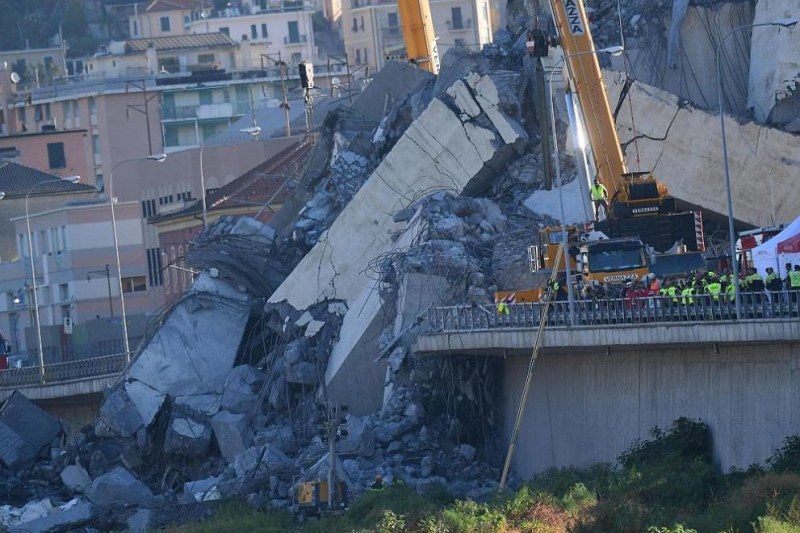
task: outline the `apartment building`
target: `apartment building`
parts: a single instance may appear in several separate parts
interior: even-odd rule
[[[109,203],[107,199],[60,201],[60,205],[47,209],[39,205],[29,218],[32,236],[32,252],[28,249],[27,232],[28,217],[20,216],[11,219],[17,236],[17,258],[0,263],[0,325],[16,352],[35,352],[35,330],[33,287],[31,261],[34,265],[39,315],[42,329],[59,331],[67,319],[74,323],[85,322],[101,317],[119,320],[121,307]],[[163,304],[163,293],[147,283],[147,263],[142,256],[143,238],[138,202],[124,202],[114,205],[122,271],[122,284],[127,315],[141,314],[158,309]],[[58,362],[58,336],[49,335],[45,342],[46,362]],[[49,203],[54,206],[54,198],[48,198]]]
[[[262,64],[260,54],[269,54],[288,62],[296,63],[316,58],[312,21],[315,5],[299,0],[239,0],[220,10],[213,9],[213,2],[191,0],[155,0],[142,11],[138,10],[128,18],[131,38],[153,38],[222,33],[237,43],[251,43],[260,45],[263,51],[240,58],[238,69],[254,69]]]
[[[345,0],[343,5],[342,26],[346,50],[350,64],[365,66],[372,70],[381,68],[388,60],[404,57],[405,45],[396,0]],[[489,0],[430,0],[430,5],[440,57],[451,47],[473,47],[477,48],[492,41],[492,26]]]

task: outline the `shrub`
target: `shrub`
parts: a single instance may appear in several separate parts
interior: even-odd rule
[[[767,460],[767,464],[770,469],[775,472],[791,472],[800,473],[800,435],[793,435],[786,438],[783,445],[780,449],[776,450],[772,457]]]

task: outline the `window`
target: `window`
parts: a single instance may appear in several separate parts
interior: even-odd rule
[[[209,105],[213,103],[213,96],[211,90],[204,90],[199,92],[199,101],[200,105]]]
[[[61,169],[66,168],[65,152],[63,143],[48,143],[47,146],[49,166],[50,169]]]
[[[257,25],[255,24],[251,24],[250,28],[251,38],[253,39],[257,39],[258,37]]]
[[[353,20],[352,31],[353,33],[357,33],[358,31],[358,27],[357,18],[354,17]]]
[[[69,285],[67,284],[59,284],[59,301],[63,302],[65,301],[69,301],[70,297],[69,292]]]
[[[388,25],[390,28],[394,28],[399,26],[399,21],[398,14],[395,12],[391,12],[387,14],[388,21]]]
[[[356,49],[356,57],[355,62],[357,65],[361,64],[361,51],[360,49]]]
[[[142,206],[142,212],[143,218],[148,218],[152,217],[156,215],[156,208],[155,199],[150,199],[148,200],[144,200],[141,202]]]
[[[161,17],[160,19],[160,23],[161,31],[164,32],[170,32],[170,18],[168,17]]]
[[[177,196],[178,199],[184,201],[189,201],[192,199],[190,190],[182,193],[179,193]]]
[[[137,21],[134,20],[133,23],[133,36],[138,36],[138,25]]]
[[[366,47],[364,50],[364,63],[368,63],[368,50]]]
[[[266,23],[262,23],[261,26],[261,36],[264,40],[265,39],[268,37],[268,32],[267,25]]]
[[[103,192],[104,190],[104,177],[102,173],[98,173],[96,174],[95,183],[95,187],[99,192]]]
[[[288,21],[288,43],[300,43],[299,26],[297,21]]]
[[[452,29],[459,30],[464,28],[463,23],[462,15],[460,7],[452,7],[451,9],[452,25]]]
[[[364,31],[365,26],[364,25],[364,18],[362,15],[360,18],[360,25],[359,29],[362,31]]]
[[[66,226],[61,226],[60,230],[61,240],[61,246],[60,250],[62,251],[67,250],[68,247],[66,230]]]
[[[147,251],[148,275],[149,279],[149,284],[151,287],[155,286],[159,286],[163,285],[161,252],[160,248],[149,248]]]
[[[97,134],[93,134],[92,137],[93,152],[95,156],[99,156],[100,154],[100,142],[99,135]]]
[[[457,38],[455,39],[454,40],[454,45],[457,47],[462,47],[466,46],[466,42],[465,39],[461,38]]]
[[[228,27],[220,27],[218,32],[224,34],[229,37],[230,36],[230,32]]]
[[[302,53],[292,53],[291,58],[291,62],[294,64],[298,64],[303,61],[302,60]]]
[[[214,54],[199,54],[198,57],[198,63],[201,64],[213,64],[215,60],[215,58]]]
[[[45,56],[44,59],[44,64],[45,72],[51,72],[55,70],[54,67],[54,61],[52,56]]]
[[[123,293],[145,292],[147,288],[146,276],[133,276],[131,277],[123,277],[122,279]]]

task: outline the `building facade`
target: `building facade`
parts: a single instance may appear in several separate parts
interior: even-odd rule
[[[344,0],[342,17],[342,29],[349,62],[354,65],[367,67],[371,70],[380,69],[388,60],[401,59],[405,56],[405,46],[400,18],[396,0]],[[442,57],[447,50],[454,47],[471,47],[478,48],[492,41],[491,7],[489,0],[430,0],[430,7],[436,33],[439,56]]]

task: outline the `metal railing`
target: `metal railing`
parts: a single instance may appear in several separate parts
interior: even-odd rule
[[[126,353],[121,353],[107,356],[83,359],[62,363],[44,365],[46,384],[61,383],[97,377],[119,374],[126,366]],[[13,388],[22,386],[39,384],[41,380],[39,366],[14,368],[0,371],[0,388]]]
[[[631,325],[692,322],[697,323],[737,319],[735,303],[723,294],[717,300],[709,295],[699,295],[686,300],[681,297],[653,297],[630,299],[577,300],[574,304],[573,314],[575,322],[571,324],[569,305],[567,301],[553,301],[548,314],[548,327],[620,325]],[[432,333],[501,328],[533,328],[539,325],[543,304],[539,303],[510,304],[499,313],[494,305],[463,305],[429,308],[427,315],[428,331]],[[769,294],[757,293],[742,293],[743,315],[739,320],[790,319],[800,320],[800,292],[782,292]]]

